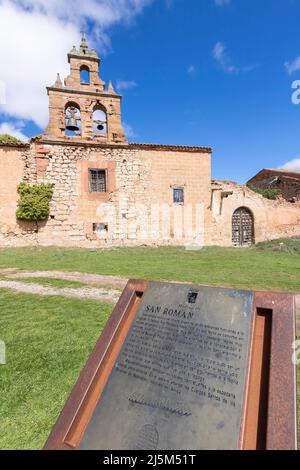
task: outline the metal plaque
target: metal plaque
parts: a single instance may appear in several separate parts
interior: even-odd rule
[[[81,442],[79,449],[162,450],[235,449],[239,446],[249,351],[253,301],[253,292],[176,284],[152,283],[145,294],[126,339]]]

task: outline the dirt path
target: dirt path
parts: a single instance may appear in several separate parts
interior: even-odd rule
[[[49,286],[43,286],[39,284],[33,283],[27,283],[9,280],[0,280],[0,287],[9,289],[14,291],[34,294],[46,296],[61,296],[85,299],[99,300],[100,301],[109,302],[115,304],[120,296],[120,291],[115,289],[109,289],[88,287],[80,288],[57,288]]]
[[[1,270],[0,273],[7,278],[12,279],[31,278],[37,277],[42,278],[51,278],[75,281],[81,282],[81,283],[93,286],[106,287],[110,288],[123,290],[126,285],[128,279],[123,277],[118,276],[102,275],[85,273],[75,272],[46,271],[24,272],[10,273],[14,270]]]

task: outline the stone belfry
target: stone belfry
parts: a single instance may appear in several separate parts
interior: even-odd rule
[[[49,123],[43,135],[43,139],[79,142],[111,143],[109,144],[128,143],[123,131],[121,121],[121,96],[116,93],[110,81],[107,90],[99,75],[100,58],[95,50],[89,50],[85,36],[83,36],[79,50],[74,46],[68,55],[68,61],[70,65],[70,75],[62,83],[59,73],[53,86],[47,87],[49,99]]]

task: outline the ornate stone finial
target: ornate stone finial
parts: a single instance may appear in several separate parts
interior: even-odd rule
[[[80,51],[81,53],[86,55],[89,52],[88,47],[87,41],[85,35],[85,33],[83,33],[80,46]]]
[[[94,57],[97,57],[98,59],[98,55],[95,49],[93,48],[91,51],[90,55]]]
[[[61,77],[60,79],[60,75],[61,74],[57,73],[57,77],[54,85],[56,88],[62,88],[63,85],[62,84]]]
[[[109,81],[108,88],[107,92],[108,91],[110,93],[116,94],[116,93],[113,86],[111,81]]]
[[[77,54],[78,52],[75,45],[74,45],[71,50],[70,53],[73,54]]]

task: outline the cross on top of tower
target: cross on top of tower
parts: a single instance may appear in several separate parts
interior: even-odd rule
[[[80,52],[85,55],[88,54],[89,51],[87,41],[85,36],[85,32],[84,34],[83,32],[80,46]]]
[[[86,37],[85,33],[83,31],[80,46],[78,51],[75,45],[74,45],[69,54],[70,55],[74,55],[89,58],[89,57],[94,58],[98,58],[98,55],[95,49],[93,49],[89,50],[89,48]]]

